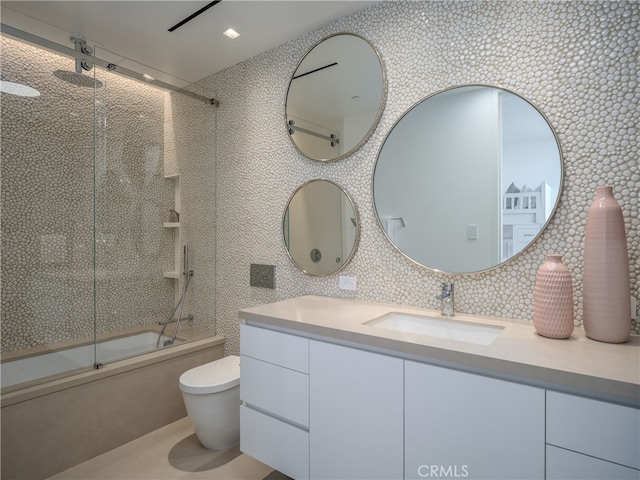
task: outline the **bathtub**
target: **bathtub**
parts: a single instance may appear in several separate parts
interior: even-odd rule
[[[99,363],[104,364],[136,355],[154,351],[157,347],[159,333],[152,331],[148,331],[101,341],[95,344],[89,343],[50,352],[27,356],[13,360],[5,361],[0,364],[0,388],[6,388],[19,384],[43,379],[47,377],[60,375],[75,370],[94,366],[94,353]],[[160,341],[160,345],[171,338],[164,335]],[[174,346],[181,342],[177,339]]]
[[[69,374],[44,372],[44,378],[22,382],[23,378],[16,380],[15,373],[8,373],[10,380],[20,382],[1,389],[1,478],[24,479],[45,479],[186,416],[178,379],[183,372],[196,366],[222,358],[224,354],[224,338],[216,336],[187,341],[167,348],[155,349],[158,333],[148,331],[149,335],[110,339],[99,346],[115,358],[98,370],[93,367],[93,344],[87,346],[91,351],[88,366],[77,366],[86,363],[87,356],[78,361],[75,357],[86,344],[64,350],[65,360],[57,362],[42,361],[42,357],[36,362],[73,364],[78,370]],[[152,342],[154,351],[131,357],[132,352]],[[13,359],[3,366],[2,378],[6,381],[4,368],[26,369],[11,364],[16,361],[23,361],[33,357]]]

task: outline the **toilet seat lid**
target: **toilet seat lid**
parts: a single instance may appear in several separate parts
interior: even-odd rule
[[[240,357],[232,355],[191,369],[182,374],[179,379],[180,390],[186,393],[197,394],[209,394],[227,390],[240,384]]]

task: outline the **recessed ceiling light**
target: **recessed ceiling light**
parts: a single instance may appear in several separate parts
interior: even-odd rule
[[[33,88],[25,85],[13,82],[5,81],[0,81],[0,92],[6,93],[18,96],[29,97],[36,97],[40,96],[40,92]]]
[[[226,36],[232,39],[234,39],[240,36],[241,35],[231,28],[222,33]]]
[[[148,80],[152,81],[156,79],[150,75],[149,75],[145,73],[144,75],[143,73],[143,77],[147,80]]]

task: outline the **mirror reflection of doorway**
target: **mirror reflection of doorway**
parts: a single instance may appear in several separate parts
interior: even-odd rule
[[[435,270],[453,273],[472,273],[488,270],[508,260],[525,248],[538,236],[549,219],[558,199],[562,178],[561,152],[554,132],[544,116],[525,99],[503,89],[481,85],[468,85],[443,91],[428,97],[414,106],[400,118],[387,137],[379,153],[374,175],[374,199],[378,220],[389,241],[407,257],[419,264]],[[400,217],[404,222],[387,221]]]
[[[551,214],[555,200],[559,191],[557,166],[559,161],[557,144],[553,136],[549,134],[549,127],[544,119],[535,108],[515,95],[503,91],[500,95],[501,129],[501,182],[503,195],[502,206],[502,230],[501,261],[505,261],[518,253],[536,237]]]

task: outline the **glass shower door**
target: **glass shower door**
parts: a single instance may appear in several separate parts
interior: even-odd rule
[[[74,59],[45,50],[3,34],[1,38],[3,91],[2,95],[1,142],[2,241],[1,260],[3,385],[33,380],[93,365],[94,307],[94,203],[93,186],[94,164],[94,91],[92,87],[66,81],[60,72],[74,72]],[[6,92],[4,81],[26,86],[37,92],[30,96]],[[5,360],[18,360],[31,359],[21,365]]]
[[[95,297],[96,363],[103,364],[153,350],[158,346],[158,325],[171,310],[174,299],[174,280],[164,278],[164,272],[169,269],[174,257],[173,233],[162,227],[174,205],[174,186],[172,181],[164,178],[164,129],[166,92],[144,83],[123,76],[96,66],[96,76],[104,87],[96,90],[95,223]],[[94,55],[101,57],[99,49]]]
[[[189,341],[215,334],[215,105],[199,86],[197,95],[161,89],[102,67],[113,53],[94,51],[92,59],[97,65],[85,72],[73,58],[37,46],[47,44],[31,34],[3,26],[2,43],[2,225],[1,276],[2,304],[1,343],[3,384],[10,380],[7,360],[30,359],[15,370],[20,374],[12,384],[64,375],[79,368],[88,369],[163,346],[158,340],[162,322],[166,322],[185,283],[180,273],[182,244],[189,244],[196,266],[198,287],[188,293]],[[179,228],[168,228],[170,209],[184,208]],[[24,91],[37,92],[31,97],[5,91],[6,83],[25,85]]]

